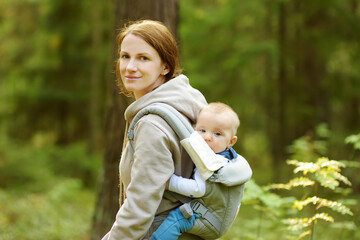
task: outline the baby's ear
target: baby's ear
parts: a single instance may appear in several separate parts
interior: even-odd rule
[[[229,147],[231,147],[235,144],[237,140],[237,136],[233,136],[230,140],[229,145]]]

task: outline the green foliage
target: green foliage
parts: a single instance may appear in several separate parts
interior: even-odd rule
[[[273,216],[279,216],[280,214],[280,208],[284,202],[282,198],[278,195],[269,191],[269,189],[264,187],[259,187],[254,180],[250,180],[250,181],[246,183],[246,186],[243,201],[244,204],[254,204],[256,209],[262,211],[267,214],[271,214]]]
[[[86,239],[89,233],[90,221],[92,214],[91,210],[95,204],[94,193],[82,190],[81,181],[74,179],[59,179],[58,182],[53,183],[51,189],[47,192],[28,193],[24,191],[18,192],[11,192],[0,190],[0,206],[1,210],[0,219],[0,239],[6,240],[15,239],[33,240],[38,239],[58,240],[59,239]]]
[[[340,174],[341,168],[346,167],[344,163],[337,161],[333,160],[329,160],[328,158],[323,157],[318,159],[316,163],[306,162],[300,162],[296,160],[290,160],[286,162],[290,165],[295,165],[294,173],[302,172],[304,176],[308,174],[308,173],[313,174],[314,179],[318,182],[321,186],[329,188],[333,190],[339,186],[339,181],[351,186],[350,181],[344,176]]]
[[[319,197],[315,195],[314,196],[306,198],[302,200],[295,200],[292,207],[301,212],[307,206],[313,205],[313,210],[314,214],[307,217],[300,218],[298,217],[286,219],[283,222],[288,225],[287,229],[295,236],[299,236],[298,240],[305,236],[309,235],[313,236],[314,227],[318,220],[323,220],[329,222],[334,222],[334,218],[326,212],[318,212],[319,208],[326,207],[333,211],[343,214],[353,215],[352,211],[347,207],[338,201],[334,201]],[[339,187],[340,182],[350,185],[352,184],[347,178],[340,174],[341,168],[345,167],[344,164],[334,160],[329,160],[326,158],[319,158],[316,163],[306,162],[302,162],[295,160],[288,161],[288,164],[295,165],[294,174],[301,173],[309,178],[303,178],[303,182],[312,183],[307,185],[314,187],[314,194],[317,194],[317,184],[323,187],[328,188],[334,191],[335,189]],[[291,185],[289,189],[298,185],[292,185],[289,183],[285,185],[287,186]],[[305,187],[303,184],[299,186]]]
[[[272,9],[263,1],[249,1],[227,0],[203,1],[181,0],[180,9],[181,21],[179,26],[182,63],[185,72],[189,77],[192,85],[197,88],[204,94],[208,101],[220,101],[230,104],[239,115],[241,124],[238,134],[239,139],[247,139],[259,137],[253,141],[259,142],[266,138],[265,131],[267,118],[261,102],[266,99],[267,89],[266,82],[271,81],[269,76],[265,76],[265,69],[264,60],[268,55],[272,60],[276,59],[276,42],[274,38],[266,38],[264,22],[266,22],[267,10]],[[258,158],[259,166],[264,165],[264,158],[254,153],[251,159]],[[267,142],[265,144],[257,147],[264,151],[264,155],[269,154]],[[247,148],[246,141],[238,141],[237,146],[243,150]],[[246,150],[249,154],[253,152]]]
[[[80,179],[85,186],[90,187],[95,186],[101,163],[99,156],[88,154],[85,142],[80,142],[67,146],[55,146],[50,144],[40,145],[39,139],[33,141],[33,145],[26,145],[12,141],[2,135],[0,138],[0,188],[23,188],[34,191],[41,191],[50,188],[55,180],[59,177],[68,177]]]
[[[90,24],[91,2],[82,0],[77,1],[65,0],[44,0],[40,1],[24,0],[16,0],[12,1],[0,1],[0,14],[1,18],[0,31],[0,54],[4,63],[0,67],[1,82],[0,87],[0,124],[7,126],[6,134],[14,138],[27,141],[39,132],[49,132],[54,135],[54,141],[64,144],[73,141],[77,141],[87,135],[85,130],[88,125],[88,115],[87,103],[89,99],[90,81],[88,80],[90,76],[89,65],[91,65],[91,33],[92,29]],[[104,70],[108,57],[107,45],[104,45],[98,55],[100,68]],[[105,89],[106,84],[102,84],[98,89]],[[106,23],[107,18],[102,19]]]
[[[350,211],[351,210],[339,202],[327,200],[328,199],[324,199],[314,196],[313,196],[301,201],[297,200],[294,202],[293,207],[301,211],[304,207],[312,203],[312,204],[317,206],[316,209],[318,209],[322,207],[328,207],[335,211],[340,213],[344,215],[345,214],[347,214],[353,216],[353,213]]]
[[[348,136],[345,140],[345,143],[348,144],[352,144],[354,148],[354,149],[359,150],[360,150],[360,133],[356,135],[355,134],[353,135]]]
[[[310,132],[309,134],[294,140],[292,144],[287,149],[294,159],[301,159],[302,162],[314,162],[320,156],[325,156],[328,152],[328,141],[330,136],[330,131],[327,124],[321,122],[316,128],[314,134]]]
[[[303,176],[292,179],[286,184],[272,184],[267,186],[266,189],[283,189],[290,190],[296,187],[312,187],[316,195],[318,185],[335,191],[337,187],[338,189],[341,182],[347,185],[351,185],[351,182],[344,176],[340,174],[341,169],[347,166],[339,161],[331,160],[323,157],[318,159],[316,163],[308,162],[303,162],[296,160],[290,160],[286,162],[290,165],[297,167],[293,170],[294,174],[301,173]],[[304,195],[301,200],[295,200],[293,203],[292,208],[296,209],[300,212],[304,211],[305,207],[313,205],[313,210],[314,214],[307,217],[302,217],[288,218],[283,220],[283,223],[287,225],[287,230],[295,236],[299,236],[300,239],[308,235],[312,235],[313,229],[318,220],[323,220],[329,222],[334,222],[334,218],[326,212],[318,212],[319,208],[326,207],[335,212],[345,215],[345,214],[353,216],[353,214],[351,210],[339,201],[334,201],[323,198],[317,196],[307,197]],[[296,213],[297,216],[300,213]]]
[[[257,215],[251,214],[252,217],[247,219],[245,224],[248,224],[250,229],[255,229],[249,232],[238,235],[239,239],[243,239],[239,236],[245,236],[249,239],[268,239],[269,231],[272,231],[273,236],[281,235],[280,228],[281,227],[278,218],[284,215],[290,208],[290,204],[294,201],[294,197],[282,197],[279,195],[271,192],[269,188],[264,186],[260,186],[256,184],[255,180],[251,179],[246,185],[244,195],[242,202],[242,207],[240,211],[240,215],[244,207],[250,206],[254,207],[252,208],[259,213],[259,217],[253,217]]]
[[[319,220],[332,223],[335,222],[335,218],[325,211],[319,213],[319,209],[326,207],[327,209],[340,214],[354,216],[353,212],[339,200],[331,200],[317,196],[320,192],[320,186],[331,191],[334,193],[340,192],[344,193],[346,191],[342,191],[341,183],[345,185],[351,186],[351,183],[349,179],[341,174],[341,169],[346,168],[347,167],[346,162],[342,161],[330,160],[326,157],[321,157],[320,153],[324,153],[327,149],[320,147],[325,151],[319,152],[318,145],[311,141],[305,141],[307,147],[303,148],[296,147],[300,144],[298,139],[292,148],[295,149],[294,156],[305,156],[303,159],[293,160],[288,160],[287,164],[294,166],[294,174],[301,174],[301,177],[296,177],[286,184],[273,184],[267,187],[270,189],[283,189],[290,190],[295,187],[311,187],[314,196],[306,197],[307,193],[302,196],[300,200],[295,200],[292,207],[298,211],[297,215],[302,213],[308,216],[306,217],[296,217],[284,219],[283,223],[287,225],[287,229],[292,237],[296,239],[301,239],[308,235],[314,240],[314,229]],[[314,156],[318,156],[317,161],[308,161],[312,160]],[[317,133],[324,133],[324,131],[317,131]],[[320,146],[327,146],[323,142]],[[301,154],[298,152],[305,151]],[[329,136],[327,132],[325,136]],[[305,155],[311,156],[310,158]]]
[[[290,180],[288,183],[284,184],[269,184],[264,188],[269,190],[272,189],[284,189],[289,190],[293,188],[293,187],[297,187],[299,186],[304,187],[314,185],[315,182],[309,179],[309,178],[302,177],[298,177]]]
[[[352,189],[345,187],[351,187],[351,180],[343,175],[342,171],[350,167],[358,167],[357,162],[351,161],[344,161],[330,160],[322,155],[327,152],[327,137],[331,135],[326,125],[320,125],[315,132],[317,135],[302,137],[296,140],[290,148],[293,157],[303,157],[299,159],[287,160],[287,164],[294,167],[293,172],[294,176],[286,183],[274,184],[269,184],[265,186],[258,186],[253,179],[246,184],[243,205],[250,206],[261,214],[257,219],[257,226],[253,231],[257,232],[251,235],[242,234],[250,239],[267,239],[269,232],[273,233],[281,228],[274,223],[272,226],[263,222],[272,222],[277,219],[286,227],[284,232],[286,236],[280,239],[303,239],[307,237],[311,239],[328,237],[325,239],[334,239],[330,232],[340,228],[343,236],[350,236],[356,232],[356,222],[354,219],[358,210],[358,200],[351,196]],[[288,198],[283,194],[279,195],[282,190],[287,190],[289,194]],[[280,231],[275,236],[281,236]],[[252,220],[246,219],[254,223],[255,219]],[[331,228],[325,225],[325,223],[329,224]],[[344,195],[348,198],[343,199]],[[317,225],[317,231],[314,230]]]
[[[100,165],[100,157],[87,154],[86,146],[83,142],[61,147],[46,143],[40,136],[34,139],[32,144],[26,145],[10,140],[0,133],[0,226],[0,239],[30,239],[47,239],[51,240],[66,239],[87,239],[95,202],[94,188]]]

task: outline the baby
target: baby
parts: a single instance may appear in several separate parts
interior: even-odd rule
[[[237,141],[236,131],[240,124],[240,121],[237,115],[230,106],[219,102],[211,103],[200,111],[195,129],[202,137],[213,151],[217,154],[223,156],[223,160],[228,163],[237,158],[237,154],[232,147]],[[197,214],[195,214],[188,219],[184,218],[179,208],[177,208],[171,212],[161,225],[156,232],[154,232],[150,240],[157,239],[171,240],[176,239],[180,236],[182,232],[189,230],[193,227]],[[168,183],[168,190],[193,198],[198,198],[204,196],[206,189],[206,185],[198,170],[195,167],[193,179],[184,178],[173,174]],[[209,180],[211,182],[211,176]]]

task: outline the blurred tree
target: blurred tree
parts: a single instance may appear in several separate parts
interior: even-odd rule
[[[119,162],[121,154],[125,127],[124,112],[126,108],[132,100],[118,93],[119,92],[113,77],[109,83],[110,101],[107,114],[106,139],[106,146],[105,155],[103,163],[103,171],[98,193],[98,198],[94,216],[91,239],[100,239],[111,227],[115,219],[115,216],[119,208],[119,178],[118,176]],[[177,36],[178,12],[178,4],[177,0],[119,0],[114,2],[113,8],[114,14],[114,23],[112,58],[114,63],[118,55],[116,39],[117,30],[123,26],[125,22],[141,19],[150,19],[159,20],[165,23]]]
[[[358,0],[339,1],[335,0],[325,1],[296,0],[282,1],[267,1],[261,0],[247,1],[223,0],[203,1],[183,0],[181,6],[181,30],[183,65],[194,86],[202,91],[209,101],[223,101],[229,103],[240,116],[241,122],[238,137],[243,140],[236,145],[237,150],[250,157],[255,168],[267,166],[269,159],[274,170],[283,165],[288,154],[286,148],[293,140],[311,131],[318,123],[325,122],[333,129],[333,140],[338,146],[346,135],[357,131],[360,116],[359,95],[360,81],[359,58],[354,57],[359,54],[359,44],[360,28]],[[272,175],[281,177],[281,173]],[[338,150],[333,154],[339,154]]]
[[[193,85],[205,94],[208,101],[222,101],[230,104],[239,115],[241,123],[238,133],[238,141],[235,148],[245,156],[251,158],[252,167],[269,167],[269,152],[272,147],[271,143],[267,141],[267,131],[273,135],[277,133],[274,122],[268,119],[277,116],[282,107],[277,107],[278,95],[277,71],[278,61],[278,46],[276,41],[278,8],[276,1],[258,1],[216,0],[203,2],[188,0],[183,0],[181,5],[181,43],[183,66]]]
[[[91,52],[92,47],[91,33],[92,29],[88,20],[92,18],[87,9],[91,9],[91,4],[87,1],[56,0],[52,1],[46,0],[42,1],[17,0],[1,2],[2,16],[2,21],[0,34],[1,38],[1,44],[0,51],[6,63],[0,67],[1,77],[4,82],[3,91],[11,104],[6,104],[6,110],[0,112],[12,121],[6,121],[6,133],[12,138],[27,142],[38,135],[47,136],[49,142],[60,144],[67,144],[87,137],[89,128],[89,117],[88,108],[84,107],[89,105],[90,87],[91,71],[89,67],[92,63]],[[106,65],[106,58],[97,55],[98,67],[97,79]],[[98,44],[97,53],[104,52],[106,45]],[[102,84],[98,88],[102,95],[105,88]],[[106,16],[102,21],[101,26],[107,20]],[[95,99],[99,105],[102,100]],[[21,16],[16,14],[21,11]]]
[[[102,20],[104,4],[99,1],[93,0],[91,10],[92,39],[91,50],[92,50],[91,55],[90,81],[89,114],[89,152],[94,152],[95,149],[100,149],[101,145],[101,135],[100,130],[102,120],[101,107],[101,89],[103,74],[101,61],[103,40],[103,29]]]
[[[359,81],[352,81],[360,77],[359,71],[355,69],[355,64],[359,62],[353,58],[353,53],[359,53],[359,36],[360,32],[359,15],[353,1],[317,1],[316,3],[312,1],[294,0],[277,3],[280,5],[278,31],[280,35],[283,31],[283,37],[279,37],[279,58],[285,60],[279,61],[279,88],[278,93],[283,102],[279,104],[284,112],[283,116],[274,116],[271,120],[281,122],[280,128],[283,140],[277,155],[284,154],[284,147],[294,139],[308,132],[315,126],[323,122],[328,123],[337,137],[341,137],[342,130],[346,135],[359,128],[353,123],[360,117],[359,106],[359,94],[355,94],[350,88],[359,89]],[[346,123],[339,119],[346,117]],[[281,17],[285,12],[285,17]]]

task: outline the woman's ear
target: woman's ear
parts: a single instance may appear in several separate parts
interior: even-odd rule
[[[164,65],[164,69],[163,70],[162,75],[164,75],[164,76],[170,72],[170,71],[167,65]]]

